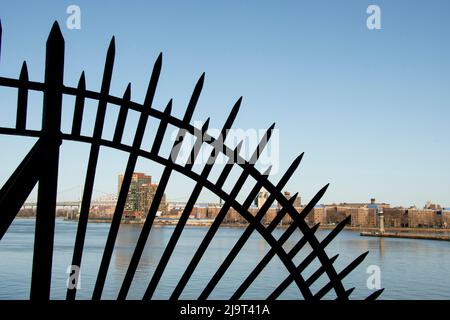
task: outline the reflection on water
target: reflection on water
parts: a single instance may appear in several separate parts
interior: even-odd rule
[[[368,277],[366,270],[369,265],[378,265],[381,270],[381,283],[386,289],[381,298],[386,299],[450,299],[450,243],[442,241],[384,238],[360,237],[358,232],[344,231],[326,249],[328,256],[340,255],[335,263],[338,272],[360,254],[368,250],[369,254],[365,261],[343,281],[346,288],[357,287],[351,298],[361,299],[372,293],[365,285]],[[0,299],[27,299],[29,295],[35,220],[31,219],[17,219],[0,243]],[[196,299],[242,233],[244,229],[224,227],[220,229],[185,289],[181,298]],[[228,299],[270,248],[261,236],[255,233],[246,244],[210,297],[217,299]],[[174,288],[207,231],[206,227],[186,227],[154,295],[154,299],[168,299]],[[129,299],[141,299],[174,228],[169,226],[154,226],[148,240],[130,290]],[[141,225],[121,225],[107,279],[103,299],[115,299],[126,271],[141,229]],[[109,224],[98,224],[90,223],[88,227],[81,271],[81,288],[76,296],[80,299],[90,299],[109,228]],[[67,273],[66,272],[71,260],[76,230],[76,223],[57,220],[56,227],[52,290],[52,299],[65,299]],[[243,298],[265,299],[287,275],[286,269],[276,256],[248,290]],[[300,299],[301,295],[296,285],[291,285],[280,298],[287,299]],[[302,235],[298,232],[293,234],[290,240],[283,246],[285,250],[290,250]],[[297,265],[312,251],[307,244],[294,260]],[[316,258],[311,265],[301,273],[306,278],[320,266]],[[314,293],[328,281],[324,275],[311,287]],[[321,241],[330,231],[319,230],[316,234]],[[277,239],[285,229],[276,229],[273,234]],[[333,292],[326,296],[333,299]]]
[[[382,259],[384,254],[384,238],[380,238],[379,241],[379,253],[380,259]]]

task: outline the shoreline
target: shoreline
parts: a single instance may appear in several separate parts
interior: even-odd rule
[[[431,234],[448,233],[450,238],[450,228],[420,228],[398,227],[385,227],[385,237],[392,234],[401,237],[407,238],[411,235],[415,234],[427,236],[425,234]],[[214,219],[188,219],[186,225],[186,226],[199,227],[209,227],[213,223]],[[344,230],[365,233],[372,233],[376,234],[379,233],[379,228],[375,227],[363,227],[345,226]],[[169,220],[163,220],[155,219],[154,225],[163,226],[173,226],[177,225],[178,221],[177,219]],[[231,228],[245,228],[250,224],[234,223],[222,223],[221,226]],[[87,221],[91,223],[111,223],[112,219],[102,219],[94,218]],[[144,221],[138,220],[129,220],[125,221],[121,221],[121,224],[134,224],[138,225],[144,223]],[[333,230],[337,225],[320,225],[318,230]],[[57,219],[72,222],[77,222],[77,219],[69,219],[62,217],[57,217]],[[278,225],[277,228],[286,229],[291,225]],[[35,219],[35,217],[16,217],[19,219]]]
[[[426,233],[450,233],[450,228],[420,228],[398,227],[387,227],[384,229],[388,232],[407,233],[417,233],[421,234]],[[215,219],[188,219],[186,225],[187,226],[200,226],[209,227]],[[363,227],[345,226],[344,230],[359,232],[378,232],[380,228],[374,227]],[[178,224],[178,220],[169,220],[171,221],[155,219],[154,225],[169,226]],[[221,227],[245,228],[250,224],[234,223],[226,223],[222,222]],[[89,219],[89,222],[96,223],[110,223],[112,219]],[[318,230],[332,230],[338,225],[320,225]],[[121,224],[143,224],[145,221],[136,221],[131,220],[127,221],[122,221]],[[277,228],[287,228],[291,225],[287,224],[288,225],[278,225]],[[62,218],[66,221],[71,221],[76,222],[79,220],[73,219],[68,219]]]

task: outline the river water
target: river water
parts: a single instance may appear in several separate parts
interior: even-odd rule
[[[450,299],[450,243],[443,241],[362,237],[357,232],[344,230],[326,249],[329,257],[339,253],[335,265],[338,272],[360,254],[368,250],[369,254],[360,266],[344,279],[345,288],[357,287],[351,295],[351,299],[362,299],[374,291],[366,285],[370,275],[369,270],[379,267],[381,286],[385,289],[380,299]],[[0,299],[28,299],[31,279],[31,269],[35,219],[16,219],[0,243]],[[237,240],[243,229],[222,227],[217,234],[183,292],[181,299],[196,299]],[[228,299],[238,286],[271,247],[255,232],[210,296],[211,299]],[[154,295],[153,299],[167,299],[175,286],[206,232],[208,227],[186,227]],[[66,291],[67,269],[71,261],[77,223],[57,219],[56,226],[51,295],[52,299],[64,299]],[[77,299],[90,299],[109,228],[108,223],[89,223],[81,269],[80,286],[77,295]],[[107,299],[115,299],[119,290],[137,239],[141,229],[141,225],[121,225],[102,298]],[[128,296],[129,299],[141,299],[154,270],[174,228],[170,226],[154,226],[152,230]],[[242,299],[265,299],[288,274],[285,268],[278,258],[274,258],[244,295]],[[302,299],[299,289],[293,283],[282,295],[279,299]],[[315,261],[301,274],[306,278],[318,268],[319,263]],[[323,275],[311,288],[314,293],[327,282],[327,277]],[[300,233],[292,235],[290,240],[284,246],[288,251],[300,238]],[[294,258],[297,264],[310,252],[310,248],[306,247]],[[330,231],[320,229],[316,234],[319,239],[323,239]],[[285,229],[277,229],[272,233],[277,239]],[[331,291],[325,298],[333,299],[335,294]]]

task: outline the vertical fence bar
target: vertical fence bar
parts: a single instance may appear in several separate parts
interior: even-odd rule
[[[61,140],[61,133],[60,129],[61,123],[63,78],[64,68],[64,38],[56,21],[53,26],[47,41],[45,71],[45,88],[43,102],[43,113],[42,136],[45,152],[40,159],[40,176],[37,200],[37,205],[33,262],[30,299],[35,300],[48,300],[50,296],[55,217],[57,193],[59,151]]]
[[[128,193],[131,183],[132,177],[137,161],[140,148],[148,119],[148,115],[142,109],[132,146],[133,150],[130,154],[127,163],[124,176],[112,220],[107,240],[101,262],[97,279],[94,289],[93,296],[93,300],[99,300],[101,297],[109,266],[123,213],[125,206]],[[151,109],[162,66],[162,54],[160,54],[155,62],[143,106],[147,108]]]
[[[74,109],[74,114],[71,134],[75,136],[80,136],[81,132],[83,114],[84,110],[85,96],[86,83],[85,82],[85,72],[83,71],[80,77],[77,88],[77,92]]]
[[[17,106],[16,123],[16,130],[25,130],[26,126],[27,109],[28,93],[28,74],[27,65],[24,60],[21,70],[19,78],[19,82],[20,82],[18,90]]]
[[[72,266],[81,267],[83,249],[87,227],[89,213],[92,196],[96,170],[98,159],[100,146],[100,142],[103,130],[107,104],[106,98],[109,93],[113,69],[115,53],[115,40],[113,36],[107,52],[101,88],[102,97],[99,101],[94,128],[93,136],[93,140],[90,151],[87,170],[86,174],[83,194],[80,211],[77,231],[72,260]],[[72,288],[68,288],[66,296],[67,300],[74,300],[76,295],[76,285]]]

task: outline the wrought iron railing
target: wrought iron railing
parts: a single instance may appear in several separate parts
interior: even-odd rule
[[[268,179],[268,171],[261,173],[255,167],[256,162],[271,136],[274,126],[269,127],[249,161],[238,155],[242,142],[233,150],[206,133],[209,118],[200,129],[191,125],[191,119],[204,84],[204,73],[198,80],[182,120],[172,116],[172,100],[168,103],[163,113],[152,107],[162,63],[162,54],[156,59],[143,105],[131,100],[131,85],[127,87],[123,97],[116,97],[109,93],[114,64],[115,44],[113,36],[107,53],[100,92],[91,91],[86,88],[84,71],[76,88],[63,84],[65,43],[59,27],[55,21],[47,41],[44,83],[32,81],[28,78],[27,66],[24,61],[18,80],[0,76],[0,87],[9,87],[18,89],[15,127],[0,127],[0,134],[36,137],[37,141],[0,190],[0,241],[5,234],[25,201],[38,182],[35,236],[30,299],[50,299],[50,294],[60,145],[65,140],[89,143],[90,151],[71,265],[81,265],[100,147],[107,147],[128,152],[128,159],[92,296],[94,300],[101,299],[109,266],[124,210],[133,172],[139,156],[163,165],[164,170],[138,239],[118,295],[119,300],[126,299],[171,174],[176,171],[196,182],[180,218],[152,276],[143,298],[151,299],[184,229],[190,214],[201,192],[205,187],[225,201],[169,298],[178,300],[229,210],[235,209],[248,223],[243,233],[199,296],[200,300],[207,299],[252,234],[256,230],[270,246],[270,250],[230,298],[239,299],[274,257],[278,257],[290,274],[270,295],[267,299],[276,299],[293,281],[299,289],[304,299],[319,299],[333,289],[338,299],[348,299],[354,288],[346,290],[342,282],[343,278],[362,262],[367,253],[363,253],[338,274],[333,265],[337,256],[329,258],[325,251],[326,247],[344,227],[348,219],[341,222],[321,242],[314,236],[319,224],[310,228],[304,219],[325,193],[328,184],[319,191],[300,213],[292,206],[297,195],[287,199],[281,191],[301,162],[303,154],[296,158],[278,183],[274,185]],[[182,166],[174,161],[186,134],[204,134],[208,138],[198,143],[207,143],[214,148],[200,175],[192,170],[193,161]],[[28,94],[31,90],[44,93],[42,130],[27,129]],[[93,135],[81,135],[85,99],[92,99],[98,102]],[[75,96],[74,114],[70,133],[61,132],[62,99],[64,95]],[[116,105],[120,108],[112,140],[102,138],[106,112],[108,105]],[[132,144],[125,144],[122,140],[129,109],[139,112],[139,120]],[[163,157],[158,153],[169,124],[178,128],[179,132],[169,157]],[[150,151],[141,145],[147,123],[150,118],[159,120],[159,126]],[[235,156],[224,167],[215,183],[207,178],[219,153]],[[255,216],[250,213],[249,207],[263,186],[271,194]],[[241,167],[242,172],[231,191],[226,193],[223,187],[234,165]],[[240,98],[233,107],[222,128],[222,138],[226,135],[237,115],[241,102]],[[249,177],[255,178],[256,183],[243,202],[235,200],[241,188]],[[270,207],[276,200],[281,207],[279,214],[265,227],[262,220]],[[277,239],[271,234],[286,215],[292,218],[292,223]],[[283,245],[297,229],[303,236],[287,253]],[[325,273],[329,281],[314,295],[310,289],[311,285]],[[297,266],[293,259],[308,243],[313,250]],[[305,280],[302,273],[317,258],[322,265]],[[76,288],[67,290],[66,299],[73,300],[76,296]],[[199,145],[194,145],[190,155],[194,159],[198,156]],[[377,290],[366,299],[376,299],[383,290]],[[0,50],[1,46],[1,27],[0,23]]]

